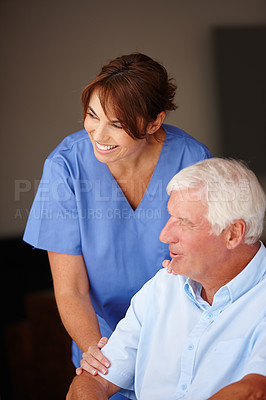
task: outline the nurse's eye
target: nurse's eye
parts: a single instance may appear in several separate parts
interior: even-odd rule
[[[120,125],[122,124],[112,124],[113,127],[118,129],[122,129],[124,128]]]
[[[117,119],[113,119],[115,120],[110,120],[110,125],[115,128],[118,129],[123,129],[121,122]]]
[[[96,119],[98,117],[89,110],[87,112],[87,116],[88,114],[90,118]]]

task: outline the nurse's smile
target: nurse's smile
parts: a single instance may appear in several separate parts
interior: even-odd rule
[[[96,141],[95,144],[97,151],[102,154],[107,154],[114,151],[118,148],[118,145],[105,145],[101,144]]]

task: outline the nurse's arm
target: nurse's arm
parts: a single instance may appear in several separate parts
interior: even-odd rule
[[[59,312],[63,323],[68,333],[82,351],[85,352],[89,349],[92,354],[90,363],[87,367],[88,372],[96,375],[98,370],[105,374],[107,370],[104,364],[109,362],[100,351],[97,345],[101,337],[98,321],[93,307],[91,302],[89,290],[89,281],[84,260],[82,255],[68,255],[49,251],[48,255],[52,273],[54,286],[55,296]]]
[[[239,381],[229,385],[225,387],[211,397],[209,400],[226,400],[230,399],[239,400],[254,400],[252,399],[261,400],[266,400],[266,377],[262,375],[256,374],[249,374]]]
[[[93,376],[84,371],[82,375],[76,376],[73,380],[66,398],[66,400],[106,400],[119,391],[120,387],[117,386],[98,375],[97,376]]]

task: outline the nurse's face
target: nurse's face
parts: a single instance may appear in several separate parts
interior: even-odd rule
[[[95,155],[98,160],[104,163],[111,163],[123,160],[131,161],[132,160],[144,151],[143,150],[147,145],[147,141],[143,139],[134,139],[128,135],[122,127],[121,124],[112,111],[113,110],[108,111],[108,118],[105,114],[99,99],[97,90],[95,90],[90,97],[87,115],[85,119],[84,126],[89,136],[93,146]]]

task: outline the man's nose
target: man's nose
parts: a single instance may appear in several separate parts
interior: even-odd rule
[[[160,241],[162,241],[164,243],[170,243],[170,239],[169,241],[170,235],[170,231],[171,221],[171,217],[167,222],[166,224],[162,230],[160,234]]]

